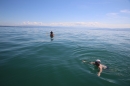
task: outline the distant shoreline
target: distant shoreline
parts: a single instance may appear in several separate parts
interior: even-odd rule
[[[130,31],[130,28],[106,28],[92,27],[69,27],[61,26],[63,27],[59,26],[3,26],[1,25],[0,27],[21,27],[25,28],[23,27],[33,28],[37,27],[42,28],[65,28],[63,29],[68,28],[73,29],[78,28],[82,28],[90,30],[115,30],[118,31],[116,30],[121,31],[125,31],[123,30],[128,31]]]

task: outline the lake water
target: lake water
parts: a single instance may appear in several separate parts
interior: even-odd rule
[[[65,28],[57,27],[0,27],[0,86],[130,86],[130,29],[100,29],[80,28],[73,28],[63,27]],[[88,63],[97,59],[100,59],[102,64],[106,65],[110,68],[102,71],[100,78],[97,75],[98,69],[94,66]],[[52,40],[49,35],[52,30],[54,33],[54,37]],[[83,63],[82,60],[86,60],[88,62]]]

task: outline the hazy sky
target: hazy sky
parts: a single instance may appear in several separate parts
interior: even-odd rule
[[[43,26],[73,26],[92,27],[99,27],[118,28],[130,28],[130,0],[0,0],[0,25],[17,25],[15,26],[21,25],[27,25],[32,26],[30,25]]]

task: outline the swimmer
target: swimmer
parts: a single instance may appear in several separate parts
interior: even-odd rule
[[[51,30],[50,35],[50,37],[53,38],[54,36],[53,32]]]
[[[98,59],[94,62],[90,62],[91,64],[96,65],[99,69],[99,71],[97,75],[100,76],[100,75],[103,70],[103,69],[107,69],[107,66],[106,66],[100,63],[102,62]]]

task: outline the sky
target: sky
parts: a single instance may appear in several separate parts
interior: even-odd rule
[[[0,26],[54,26],[81,27],[85,27],[112,28],[130,28],[130,0],[0,0]]]

